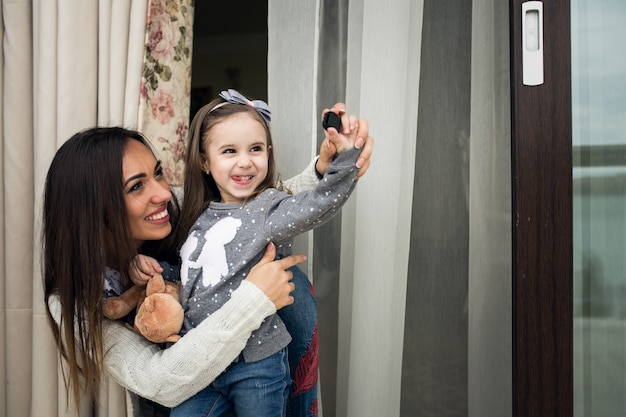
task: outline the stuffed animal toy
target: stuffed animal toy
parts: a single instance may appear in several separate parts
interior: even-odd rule
[[[103,302],[103,312],[106,318],[115,320],[124,317],[135,308],[137,308],[134,325],[135,329],[147,339],[155,343],[175,342],[180,339],[179,332],[182,326],[184,313],[179,300],[180,284],[164,280],[161,274],[155,274],[148,282],[146,286],[134,286],[117,297],[106,297]]]

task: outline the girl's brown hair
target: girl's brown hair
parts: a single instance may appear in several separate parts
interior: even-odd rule
[[[211,128],[226,118],[235,114],[244,113],[249,115],[263,126],[266,133],[268,152],[268,172],[266,178],[255,191],[255,196],[268,188],[275,188],[278,181],[271,134],[269,126],[258,111],[250,105],[230,103],[219,97],[200,108],[192,120],[189,131],[189,137],[185,157],[184,180],[184,196],[180,218],[175,234],[179,242],[184,241],[190,229],[199,216],[208,206],[211,201],[219,201],[221,197],[218,189],[212,176],[203,172],[202,166],[206,156],[205,144]]]

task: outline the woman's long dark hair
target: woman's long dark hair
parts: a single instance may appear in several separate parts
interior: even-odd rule
[[[146,139],[138,132],[116,127],[106,128],[93,128],[77,133],[60,147],[53,159],[46,178],[44,193],[42,234],[44,295],[49,321],[61,356],[66,359],[69,367],[65,382],[78,403],[81,389],[79,376],[84,376],[86,385],[85,391],[95,396],[103,371],[103,344],[102,323],[103,275],[107,266],[120,272],[124,280],[129,283],[127,274],[132,260],[137,253],[136,244],[130,233],[123,191],[123,158],[126,144],[130,140],[136,140],[151,148]],[[57,323],[52,314],[48,302],[51,295],[58,296],[61,308],[61,320]],[[177,207],[169,211],[177,215]],[[160,250],[166,252],[164,242]]]

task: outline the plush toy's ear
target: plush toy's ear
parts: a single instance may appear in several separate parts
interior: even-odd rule
[[[154,274],[149,280],[146,287],[146,296],[149,296],[153,294],[165,292],[166,286],[165,282],[161,274]]]
[[[165,281],[165,286],[164,291],[165,293],[170,295],[176,299],[179,299],[180,291],[180,282],[176,282],[176,283],[169,281]]]
[[[132,311],[137,305],[142,293],[144,290],[144,286],[133,286],[118,297],[106,297],[103,301],[103,306],[102,308],[104,316],[112,320],[116,320],[124,317]]]

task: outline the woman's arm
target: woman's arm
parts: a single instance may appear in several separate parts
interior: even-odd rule
[[[210,384],[240,354],[253,330],[257,329],[265,318],[285,306],[293,303],[294,284],[290,281],[293,273],[287,269],[307,259],[302,255],[293,255],[274,261],[276,250],[274,244],[269,244],[262,259],[253,267],[248,276],[233,293],[230,300],[169,348],[162,350],[119,322],[105,321],[103,335],[104,366],[107,373],[121,385],[139,395],[169,407],[179,404]]]
[[[122,386],[139,395],[169,407],[179,404],[210,384],[241,352],[253,330],[257,329],[265,318],[285,306],[293,303],[294,284],[290,281],[293,273],[287,269],[307,259],[302,255],[293,255],[274,261],[277,249],[270,243],[262,259],[253,267],[248,276],[232,294],[231,299],[218,310],[169,348],[163,350],[120,322],[103,319],[102,335],[104,358],[103,366],[106,373]],[[48,300],[51,315],[58,324],[62,321],[61,306],[58,296],[52,294]]]
[[[117,321],[104,321],[104,366],[106,371],[114,380],[127,389],[143,397],[169,407],[176,406],[208,385],[240,354],[253,330],[257,329],[266,317],[275,312],[275,306],[256,285],[244,280],[226,304],[170,347],[163,350]]]
[[[196,328],[189,332],[171,347],[164,349],[149,341],[120,321],[103,320],[103,335],[104,369],[107,374],[123,387],[139,395],[168,407],[176,406],[210,384],[240,354],[253,330],[257,329],[265,318],[276,311],[275,305],[262,290],[250,281],[244,280],[225,305],[207,318]],[[56,321],[60,321],[61,307],[58,297],[53,294],[49,299],[50,310]]]
[[[289,179],[284,181],[282,185],[289,192],[295,194],[305,191],[311,190],[315,188],[320,179],[316,173],[315,165],[318,159],[316,156],[309,164],[301,173]]]

